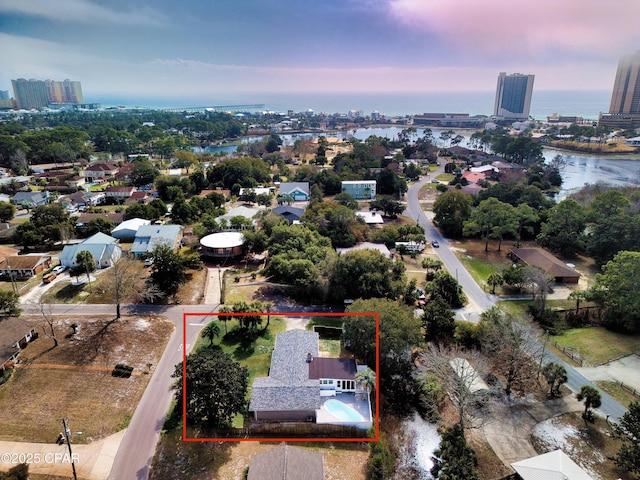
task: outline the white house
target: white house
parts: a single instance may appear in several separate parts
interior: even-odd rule
[[[134,238],[140,227],[152,224],[149,220],[138,218],[134,218],[122,222],[111,231],[112,236],[119,239],[130,239]]]

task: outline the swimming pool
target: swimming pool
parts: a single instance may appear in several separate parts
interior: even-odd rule
[[[341,421],[346,422],[364,422],[365,420],[363,416],[355,410],[349,406],[344,404],[340,401],[333,399],[325,401],[324,406],[330,413]]]

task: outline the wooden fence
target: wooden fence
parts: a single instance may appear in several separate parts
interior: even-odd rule
[[[624,384],[623,382],[616,382],[621,388],[636,397],[636,398],[640,398],[640,392],[634,388]]]
[[[559,344],[554,340],[553,342],[555,347],[565,355],[581,366],[583,365],[583,361],[580,355],[563,346]]]
[[[359,429],[355,427],[347,426],[324,424],[319,424],[308,422],[270,422],[266,423],[252,423],[248,427],[238,428],[223,429],[207,432],[208,438],[323,438],[367,438],[367,430]]]

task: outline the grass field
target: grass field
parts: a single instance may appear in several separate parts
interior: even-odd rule
[[[613,332],[601,327],[591,327],[587,328],[579,328],[568,330],[561,335],[550,337],[554,340],[561,346],[574,349],[579,353],[587,364],[592,365],[598,365],[602,363],[630,353],[640,353],[640,338]]]

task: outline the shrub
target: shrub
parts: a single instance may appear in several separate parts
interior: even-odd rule
[[[133,367],[126,365],[127,364],[118,363],[112,372],[112,376],[117,377],[124,378],[128,378],[132,375]]]

